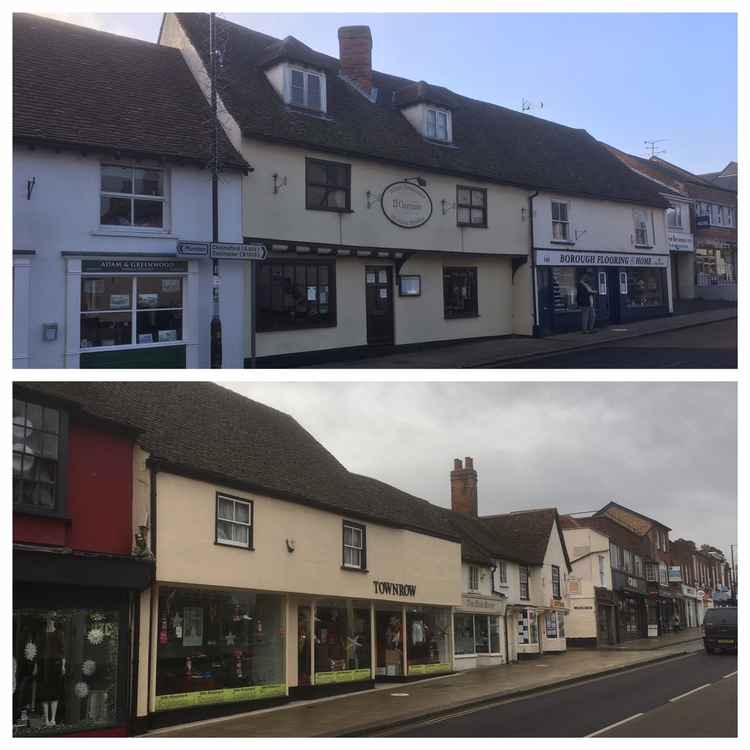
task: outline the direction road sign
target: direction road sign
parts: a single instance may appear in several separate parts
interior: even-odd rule
[[[265,260],[268,254],[267,249],[263,244],[217,243],[210,243],[210,257],[214,259],[222,259],[259,260]]]
[[[209,253],[209,243],[203,242],[185,242],[179,241],[177,244],[177,254],[180,255],[187,256],[206,257]]]

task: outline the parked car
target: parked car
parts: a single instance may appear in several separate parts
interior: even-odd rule
[[[720,651],[737,649],[737,607],[716,607],[708,610],[705,614],[703,623],[704,641],[704,646],[707,653],[715,653]]]

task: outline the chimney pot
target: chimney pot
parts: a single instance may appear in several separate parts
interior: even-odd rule
[[[462,464],[461,459],[457,458],[455,459],[454,460],[454,469],[456,470],[460,470],[463,468]]]
[[[466,469],[473,469],[473,458],[471,457],[466,457],[465,460],[465,465]]]
[[[341,73],[359,87],[365,94],[370,95],[372,88],[372,62],[371,58],[372,44],[372,39],[369,25],[340,27],[338,31],[340,68]]]

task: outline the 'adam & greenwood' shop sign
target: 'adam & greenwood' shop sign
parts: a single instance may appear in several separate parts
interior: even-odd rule
[[[381,196],[381,205],[384,215],[394,224],[403,228],[417,228],[423,225],[430,219],[433,208],[431,199],[428,193],[417,185],[404,181],[398,181],[386,187]]]
[[[605,252],[577,252],[548,250],[536,250],[536,265],[541,266],[613,266],[667,268],[668,264],[668,255],[652,254],[609,253]]]
[[[406,584],[381,581],[373,581],[374,591],[377,594],[385,594],[403,597],[414,597],[416,594],[416,585],[412,584]]]

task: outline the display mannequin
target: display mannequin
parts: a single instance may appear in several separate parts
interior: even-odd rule
[[[50,616],[47,621],[44,639],[43,652],[39,667],[38,682],[38,698],[42,705],[45,726],[55,726],[59,702],[63,696],[66,665],[62,632],[58,630],[55,620]]]

